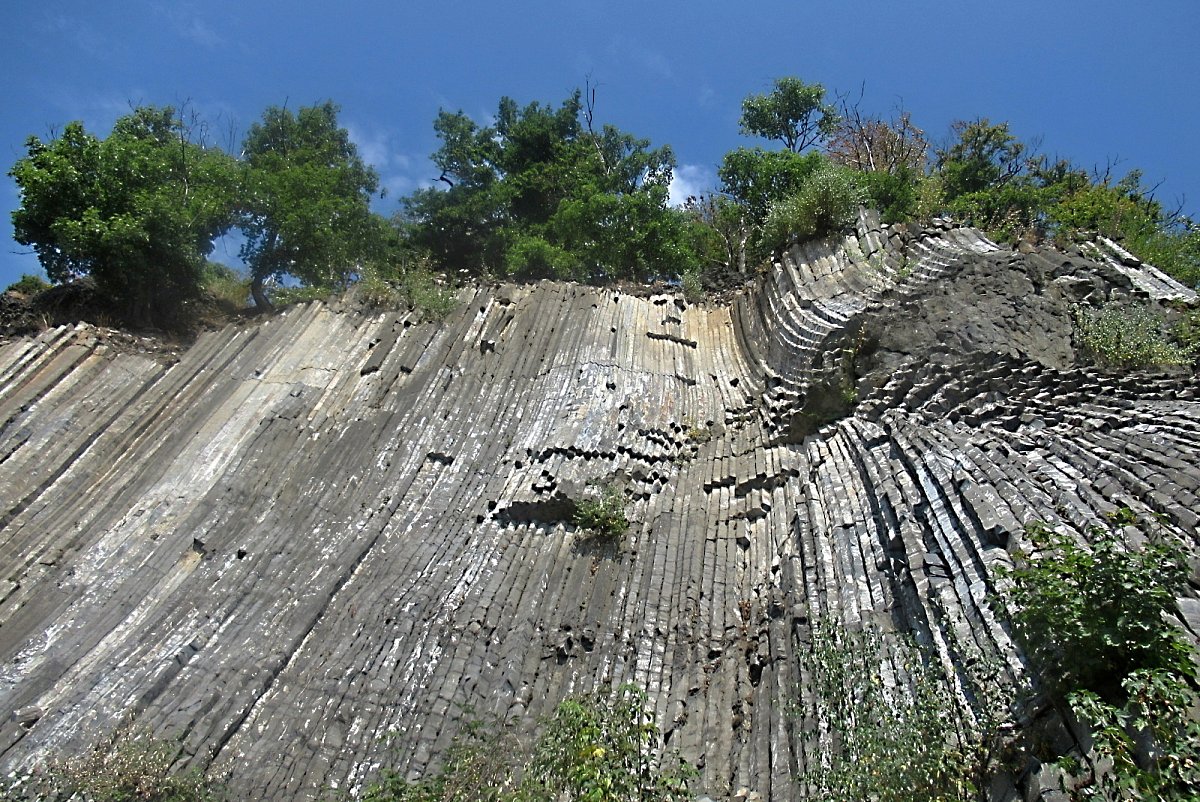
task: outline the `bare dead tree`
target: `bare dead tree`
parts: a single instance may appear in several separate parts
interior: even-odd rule
[[[838,95],[842,120],[830,139],[826,149],[831,158],[844,165],[862,171],[879,171],[895,173],[903,169],[923,170],[930,147],[924,131],[913,124],[910,113],[899,106],[890,120],[863,113],[860,107],[865,87],[860,87],[859,96],[851,103],[847,95]]]
[[[594,129],[594,122],[597,86],[592,83],[591,75],[585,76],[584,107],[584,119],[588,134],[597,152],[606,175],[610,174],[611,170],[608,157],[601,144],[601,137],[597,135]]]

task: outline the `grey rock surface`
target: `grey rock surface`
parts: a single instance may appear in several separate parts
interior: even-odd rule
[[[457,311],[441,324],[420,322],[411,312],[302,305],[265,320],[208,333],[174,359],[110,346],[91,326],[64,327],[0,344],[0,769],[29,767],[48,752],[78,749],[127,720],[183,743],[181,762],[213,768],[242,799],[315,799],[330,788],[362,788],[385,759],[418,776],[449,744],[467,708],[517,718],[527,731],[564,696],[627,680],[645,686],[669,745],[701,768],[698,794],[792,800],[813,742],[798,657],[816,620],[873,621],[923,638],[951,665],[962,642],[1021,671],[1021,656],[990,605],[997,574],[1035,519],[1081,528],[1120,506],[1160,519],[1195,546],[1200,515],[1200,386],[1192,375],[1112,376],[1078,362],[1069,305],[1124,289],[1150,303],[1195,295],[1100,244],[1092,260],[1048,250],[1015,254],[946,221],[922,232],[883,226],[866,214],[846,241],[798,246],[727,306],[688,306],[670,294],[646,298],[569,284],[464,288]],[[619,548],[590,548],[569,521],[574,502],[592,485],[619,485],[632,523]]]

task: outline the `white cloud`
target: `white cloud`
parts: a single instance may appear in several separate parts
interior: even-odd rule
[[[391,159],[391,150],[387,133],[367,129],[347,121],[344,126],[348,132],[350,140],[357,146],[358,152],[363,161],[377,170],[381,170],[389,166]]]
[[[380,178],[379,185],[384,192],[384,200],[375,202],[378,209],[393,205],[400,198],[418,189],[436,184],[436,170],[426,157],[401,152],[395,144],[396,138],[389,131],[345,121],[344,125],[364,162],[378,173]]]
[[[104,58],[110,57],[115,46],[116,42],[100,33],[95,27],[87,24],[80,20],[61,14],[46,18],[43,26],[54,39],[64,40],[73,48],[93,57]],[[57,45],[62,46],[61,40]]]
[[[47,135],[60,136],[64,123],[80,119],[88,132],[102,138],[107,136],[116,120],[131,113],[134,108],[145,103],[146,92],[137,88],[123,94],[115,92],[109,94],[85,93],[64,87],[45,92],[46,98],[62,117],[48,125]]]
[[[620,64],[632,65],[646,75],[663,80],[671,80],[674,76],[673,69],[670,59],[660,51],[646,47],[639,42],[625,36],[616,36],[610,40],[607,50],[607,55],[610,61]]]
[[[180,22],[179,30],[184,37],[203,47],[214,49],[224,44],[226,40],[218,34],[204,21],[198,18],[195,18]]]
[[[159,16],[164,18],[174,30],[176,34],[198,46],[210,49],[216,49],[227,45],[226,38],[219,33],[200,16],[200,7],[195,2],[180,2],[180,0],[174,0],[168,3],[158,3],[152,6]]]
[[[427,158],[389,151],[380,161],[374,161],[369,157],[374,155],[369,148],[365,151],[360,144],[360,154],[366,163],[375,168],[380,177],[379,185],[384,194],[383,200],[377,199],[374,203],[378,211],[396,206],[401,198],[419,189],[438,185],[435,176],[437,171]]]
[[[682,164],[675,168],[669,188],[669,203],[674,206],[681,206],[689,196],[695,196],[712,191],[716,184],[716,176],[714,171],[709,167],[702,165]]]
[[[422,182],[406,172],[381,173],[380,186],[386,193],[386,198],[393,201],[410,193],[421,186]]]

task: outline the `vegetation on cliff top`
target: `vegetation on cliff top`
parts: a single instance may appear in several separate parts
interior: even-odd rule
[[[184,328],[206,288],[263,308],[300,290],[324,294],[360,282],[402,289],[431,272],[594,282],[677,280],[694,299],[706,288],[743,281],[775,253],[793,242],[834,233],[851,223],[861,202],[878,208],[887,222],[918,221],[943,214],[982,228],[1001,241],[1056,241],[1107,236],[1191,286],[1200,281],[1200,230],[1192,220],[1162,205],[1135,170],[1122,177],[1047,158],[1001,123],[983,118],[954,122],[947,144],[934,148],[906,111],[887,118],[864,112],[843,97],[833,102],[823,86],[788,77],[743,101],[740,130],[775,147],[736,147],[719,165],[720,186],[673,208],[667,201],[675,163],[671,149],[598,122],[595,89],[574,92],[558,105],[501,98],[494,121],[482,126],[462,112],[440,111],[433,125],[442,144],[431,158],[441,172],[436,187],[419,189],[401,201],[401,212],[387,220],[369,209],[379,181],[337,119],[338,108],[328,102],[295,111],[271,106],[249,130],[236,157],[210,144],[204,122],[171,107],[138,107],[101,140],[76,121],[49,142],[32,136],[10,173],[21,191],[21,207],[12,215],[17,239],[34,248],[53,283],[90,275],[115,316],[139,325]],[[243,237],[244,287],[205,264],[215,238],[235,230]]]

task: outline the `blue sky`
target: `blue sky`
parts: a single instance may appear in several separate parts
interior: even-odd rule
[[[741,98],[768,89],[773,78],[790,74],[854,95],[865,85],[862,109],[885,114],[901,103],[935,142],[944,140],[952,120],[980,116],[1009,121],[1018,137],[1042,139],[1042,150],[1089,167],[1119,160],[1118,173],[1140,167],[1163,200],[1200,215],[1200,100],[1200,4],[1195,0],[1062,0],[789,2],[631,2],[416,0],[404,3],[276,1],[48,0],[6,3],[0,14],[0,82],[5,100],[0,126],[0,160],[6,173],[32,133],[44,137],[78,118],[100,136],[133,104],[189,104],[207,120],[215,141],[236,143],[268,105],[306,105],[330,99],[342,106],[341,119],[390,192],[378,211],[393,211],[397,198],[437,176],[427,157],[437,146],[431,123],[441,106],[485,120],[502,96],[558,103],[589,78],[597,87],[597,118],[676,152],[678,192],[711,188],[722,154],[748,142],[736,130]],[[36,258],[12,240],[9,213],[20,203],[16,185],[8,177],[0,182],[0,288],[38,267]],[[213,258],[232,263],[237,254],[217,250]]]

